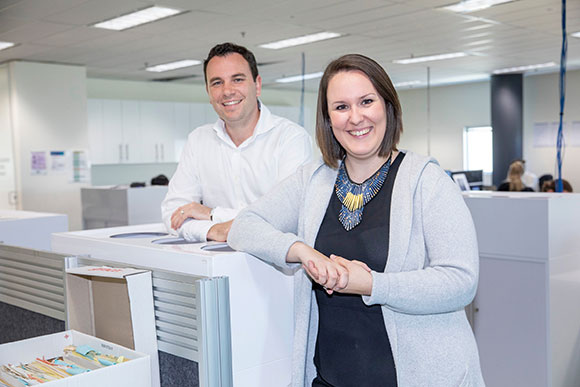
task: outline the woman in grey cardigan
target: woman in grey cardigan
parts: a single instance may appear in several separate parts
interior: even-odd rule
[[[295,268],[295,324],[292,386],[422,386],[484,386],[476,344],[464,311],[475,295],[478,276],[478,251],[473,222],[458,189],[434,160],[398,150],[396,146],[402,131],[401,107],[395,90],[385,70],[372,59],[359,55],[346,55],[329,64],[321,80],[317,112],[317,140],[324,162],[309,164],[237,216],[227,239],[233,248],[250,253],[281,268]]]

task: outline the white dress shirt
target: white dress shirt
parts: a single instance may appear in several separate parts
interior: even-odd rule
[[[167,194],[162,204],[162,217],[168,231],[175,232],[171,227],[171,216],[177,208],[194,201],[213,208],[213,221],[188,219],[183,224],[178,231],[179,236],[191,241],[207,241],[207,231],[215,224],[228,221],[236,217],[239,211],[263,195],[277,183],[294,173],[298,167],[308,162],[312,154],[311,138],[302,127],[284,118],[271,114],[267,107],[261,104],[260,116],[252,136],[236,147],[226,131],[224,121],[220,119],[215,123],[201,126],[192,131],[184,148],[176,171],[170,181]]]

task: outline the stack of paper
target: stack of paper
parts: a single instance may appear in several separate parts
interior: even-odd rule
[[[76,346],[71,345],[64,348],[62,356],[47,360],[38,358],[34,361],[27,364],[11,365],[11,364],[0,366],[0,387],[18,387],[36,385],[65,378],[71,376],[128,361],[124,356],[119,357],[101,354],[88,345]]]

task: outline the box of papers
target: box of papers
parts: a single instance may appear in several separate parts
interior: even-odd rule
[[[141,386],[146,387],[151,386],[149,355],[130,350],[119,345],[72,330],[0,345],[0,377],[15,381],[10,374],[6,375],[2,366],[9,364],[15,365],[22,364],[28,364],[38,359],[52,359],[63,355],[64,348],[73,345],[77,347],[87,346],[102,355],[123,356],[127,361],[94,369],[61,379],[42,383],[43,386],[76,387],[130,386]],[[27,384],[15,384],[20,387]]]
[[[153,300],[151,271],[126,268],[119,268],[86,266],[66,269],[66,302],[67,328],[100,338],[149,355],[151,362],[151,382],[154,387],[160,385],[157,340]]]

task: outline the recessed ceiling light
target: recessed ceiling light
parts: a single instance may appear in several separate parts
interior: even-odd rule
[[[393,60],[393,63],[402,64],[410,64],[424,62],[442,60],[463,57],[467,56],[468,54],[464,52],[454,52],[456,53],[451,53],[434,55],[408,58],[402,59]]]
[[[0,41],[0,50],[2,50],[15,46],[15,43],[9,42]]]
[[[485,46],[480,46],[474,47],[470,49],[470,53],[474,55],[481,56],[486,56],[478,52],[486,50],[488,50],[494,47],[490,45],[489,45]]]
[[[312,73],[308,74],[300,75],[293,76],[281,78],[276,80],[275,82],[280,83],[288,83],[300,81],[305,80],[314,79],[322,77],[323,73],[324,72],[315,72],[317,73]]]
[[[442,7],[440,8],[454,12],[461,13],[466,13],[473,12],[489,8],[493,6],[510,2],[515,0],[463,0],[458,3]]]
[[[462,14],[458,16],[460,16],[464,18],[464,22],[466,23],[475,22],[481,22],[491,24],[501,24],[500,22],[493,20],[485,18]]]
[[[487,44],[493,42],[493,40],[491,39],[485,39],[487,40],[483,40],[475,41],[464,44],[464,46],[474,46]]]
[[[576,38],[580,38],[580,31],[578,32],[572,33],[571,36]]]
[[[464,31],[476,31],[489,28],[493,26],[493,24],[485,23],[487,24],[482,24],[471,27],[465,28]]]
[[[181,60],[178,61],[162,64],[146,67],[145,71],[156,72],[163,72],[182,68],[189,67],[201,64],[201,61],[197,60]]]
[[[143,24],[155,21],[184,12],[184,11],[163,7],[152,6],[135,12],[94,24],[93,27],[119,31],[134,27]]]
[[[462,36],[461,39],[467,40],[468,39],[474,39],[484,37],[491,35],[491,32],[482,32],[484,33],[479,33],[475,34]]]
[[[270,49],[280,49],[300,45],[306,44],[338,37],[342,35],[334,32],[321,32],[314,34],[306,35],[298,37],[282,40],[269,43],[261,44],[260,47]]]
[[[432,82],[432,85],[441,85],[448,84],[463,83],[481,81],[490,79],[490,74],[480,73],[481,74],[476,74],[464,75],[446,78],[439,79]]]
[[[408,81],[396,83],[395,82],[394,87],[398,88],[402,87],[406,87],[420,84],[421,82],[417,80],[412,80],[414,81]]]
[[[500,74],[518,72],[524,72],[528,70],[532,70],[537,69],[553,67],[557,66],[558,65],[554,62],[547,62],[547,63],[531,65],[521,66],[506,68],[495,70],[494,69],[493,74]]]

